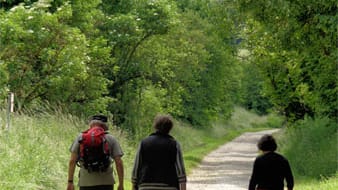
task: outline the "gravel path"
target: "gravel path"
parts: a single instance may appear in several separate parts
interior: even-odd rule
[[[228,143],[220,147],[216,150],[205,156],[200,165],[192,171],[188,178],[187,189],[190,190],[246,190],[247,188],[252,169],[252,165],[258,152],[256,144],[260,137],[265,134],[271,134],[279,130],[277,128],[272,130],[268,130],[257,132],[251,132],[245,133]]]

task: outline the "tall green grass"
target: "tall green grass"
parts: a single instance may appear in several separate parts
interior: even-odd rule
[[[294,190],[337,190],[338,188],[338,174],[335,174],[337,175],[327,178],[323,178],[319,180],[309,178],[307,179],[299,179],[298,183],[296,183]]]
[[[12,115],[11,127],[8,131],[4,127],[5,125],[4,112],[0,112],[1,116],[0,141],[0,190],[40,190],[56,190],[65,189],[67,184],[67,179],[68,163],[70,155],[69,148],[75,138],[79,133],[87,128],[86,123],[78,118],[71,115],[56,113],[51,114],[47,113],[42,113],[31,116],[23,114],[16,114]],[[126,173],[131,173],[130,165],[133,155],[132,147],[128,145],[125,135],[119,131],[112,129],[112,134],[118,138],[125,152],[126,168]],[[75,176],[75,182],[77,182],[77,177],[78,167]]]
[[[54,116],[46,114],[34,118],[24,115],[12,115],[11,127],[8,131],[4,129],[0,130],[0,166],[1,170],[0,175],[0,189],[5,190],[22,189],[60,189],[64,188],[66,178],[65,173],[67,169],[67,160],[69,156],[68,148],[74,135],[80,130],[79,121],[75,118],[70,117],[64,115]],[[3,114],[0,116],[3,118]]]
[[[308,118],[304,120],[296,123],[285,131],[283,136],[279,138],[280,149],[283,154],[289,159],[292,169],[299,184],[295,189],[298,190],[318,190],[334,190],[338,189],[338,152],[338,146],[337,142],[338,138],[337,129],[337,123],[327,118],[310,119]]]

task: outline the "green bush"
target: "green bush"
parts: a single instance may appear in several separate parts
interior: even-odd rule
[[[280,149],[289,160],[293,170],[296,176],[305,176],[319,179],[323,177],[329,177],[333,175],[337,172],[337,123],[334,121],[326,118],[310,119],[308,118],[304,120],[296,123],[291,127],[287,129],[285,135],[280,140]]]
[[[283,127],[283,126],[285,119],[285,118],[280,115],[279,115],[275,113],[270,113],[270,114],[265,116],[261,116],[261,118],[265,118],[264,122],[255,122],[251,124],[253,127],[260,128],[279,128]]]

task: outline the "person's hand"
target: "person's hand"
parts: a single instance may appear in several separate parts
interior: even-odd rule
[[[74,184],[72,183],[68,183],[67,188],[67,190],[74,190]]]
[[[119,184],[117,190],[124,190],[123,184]]]

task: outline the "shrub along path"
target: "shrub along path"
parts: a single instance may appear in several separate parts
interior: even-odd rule
[[[247,190],[249,180],[252,170],[252,165],[256,156],[257,156],[258,150],[256,146],[257,142],[262,135],[267,134],[271,134],[278,131],[280,129],[273,129],[271,130],[267,130],[256,132],[247,132],[236,138],[232,141],[223,145],[216,150],[205,156],[200,165],[194,169],[188,177],[187,189],[192,190]]]

